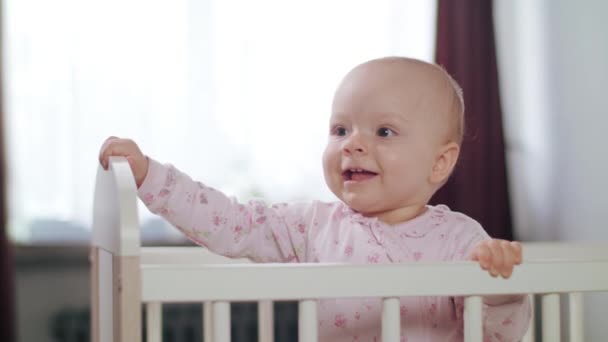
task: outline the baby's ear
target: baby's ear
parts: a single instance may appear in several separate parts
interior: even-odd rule
[[[454,142],[449,142],[439,148],[433,167],[431,171],[430,179],[431,183],[436,184],[441,184],[446,181],[449,176],[452,172],[458,159],[459,154],[460,150],[460,146]]]

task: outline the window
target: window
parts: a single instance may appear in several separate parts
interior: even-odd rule
[[[325,142],[332,94],[340,79],[351,67],[368,59],[386,55],[404,55],[432,61],[435,32],[435,2],[425,0],[339,1],[222,0],[218,1],[177,0],[166,1],[112,0],[102,2],[23,0],[7,0],[5,4],[5,88],[9,166],[10,232],[15,241],[26,243],[87,239],[91,219],[94,182],[99,147],[108,135],[134,138],[145,153],[163,162],[170,162],[193,177],[240,199],[262,197],[270,202],[312,199],[333,200],[324,182],[321,167],[321,155]],[[145,223],[153,216],[143,209],[139,218]]]

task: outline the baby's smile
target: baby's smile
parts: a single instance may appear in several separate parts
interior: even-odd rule
[[[377,176],[377,173],[360,168],[349,168],[345,170],[344,170],[342,174],[344,182],[358,182],[365,181],[371,179],[376,176]]]

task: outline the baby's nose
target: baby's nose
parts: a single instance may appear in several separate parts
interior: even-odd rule
[[[345,142],[344,147],[344,152],[347,153],[353,154],[354,153],[365,153],[367,150],[366,141],[365,143],[364,139],[361,134],[357,133],[352,133]]]

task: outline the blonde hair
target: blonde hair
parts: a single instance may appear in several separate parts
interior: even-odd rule
[[[448,114],[449,112],[450,130],[449,138],[460,145],[463,139],[465,127],[464,113],[465,109],[464,97],[462,88],[450,74],[440,65],[435,65],[441,71],[448,82],[452,92],[452,98],[449,103]]]

